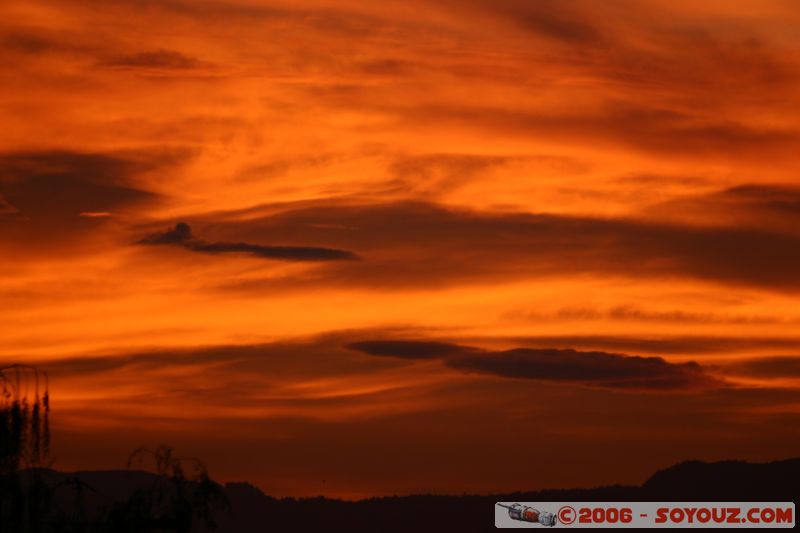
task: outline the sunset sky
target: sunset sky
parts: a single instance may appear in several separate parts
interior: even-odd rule
[[[123,468],[132,449],[166,443],[182,454],[201,457],[219,481],[247,480],[273,495],[358,497],[419,492],[486,492],[643,482],[655,470],[689,458],[768,460],[800,455],[800,29],[800,4],[794,0],[606,0],[413,0],[369,2],[350,0],[3,0],[0,14],[0,362],[35,364],[50,373],[55,467],[62,470]]]

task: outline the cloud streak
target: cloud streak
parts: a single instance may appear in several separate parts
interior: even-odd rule
[[[728,363],[721,366],[725,371],[738,376],[777,379],[800,379],[800,356],[772,356],[770,357],[755,357]]]
[[[177,51],[164,49],[151,50],[131,54],[115,56],[101,63],[103,66],[153,69],[182,70],[188,70],[208,66],[205,62]]]
[[[800,289],[800,237],[748,227],[711,227],[658,223],[638,219],[474,211],[418,202],[399,202],[386,204],[322,206],[286,210],[278,214],[241,221],[214,223],[214,230],[221,235],[242,235],[258,240],[285,237],[306,240],[326,239],[341,249],[356,249],[369,256],[369,260],[326,270],[326,281],[345,285],[406,286],[467,283],[484,280],[507,280],[597,274],[634,278],[691,278],[720,283],[793,291]],[[348,231],[331,231],[336,227],[353,228]]]
[[[179,246],[191,251],[210,254],[245,253],[259,258],[292,261],[323,261],[354,260],[358,258],[354,253],[344,250],[320,247],[292,246],[276,246],[262,245],[243,242],[207,242],[194,236],[189,225],[183,222],[179,222],[172,228],[159,233],[152,234],[138,241],[137,244],[144,245],[170,245]]]
[[[426,341],[373,340],[350,343],[347,347],[375,356],[386,356],[407,359],[440,359],[448,366],[463,372],[493,375],[501,377],[574,384],[620,390],[659,391],[682,390],[722,386],[723,382],[711,376],[696,362],[680,363],[671,363],[659,357],[645,357],[596,351],[578,351],[573,349],[537,348],[521,348],[499,351],[493,351],[454,344]]]
[[[704,194],[687,195],[649,206],[646,210],[646,215],[660,220],[687,221],[709,225],[723,226],[748,226],[765,228],[775,232],[797,234],[796,229],[800,220],[800,187],[784,184],[743,183],[738,185]]]

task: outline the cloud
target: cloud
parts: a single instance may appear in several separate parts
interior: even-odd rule
[[[436,403],[427,393],[448,386],[450,373],[408,367],[397,360],[374,358],[365,360],[362,354],[345,349],[331,338],[320,337],[266,343],[231,345],[204,345],[192,347],[161,347],[143,351],[115,352],[40,361],[37,365],[48,373],[53,396],[62,398],[60,411],[64,417],[94,418],[100,425],[119,424],[123,416],[130,423],[144,421],[148,426],[161,416],[175,421],[193,419],[209,422],[239,419],[260,420],[291,417],[298,419],[338,420],[382,416],[391,413],[426,410]],[[77,394],[73,399],[70,391],[91,390],[103,395],[103,402],[95,402]],[[149,402],[154,396],[159,397],[159,402]]]
[[[0,53],[6,51],[12,54],[20,54],[28,56],[27,60],[35,60],[34,56],[40,57],[47,54],[88,54],[92,55],[108,48],[110,44],[108,39],[101,38],[99,34],[92,32],[83,32],[79,30],[68,30],[64,28],[55,28],[33,24],[28,25],[21,21],[9,21],[11,25],[5,26],[0,22]],[[14,60],[13,55],[4,59]]]
[[[389,170],[400,188],[424,188],[439,190],[446,189],[450,190],[468,180],[473,179],[478,175],[494,167],[500,167],[516,160],[525,159],[521,157],[499,156],[485,156],[470,154],[450,154],[442,153],[400,157],[391,163]]]
[[[105,60],[101,64],[105,66],[156,69],[181,70],[193,69],[207,66],[207,63],[195,58],[174,50],[158,49],[157,50],[145,51],[127,55],[119,55]]]
[[[479,349],[444,342],[430,341],[384,340],[354,342],[347,345],[348,348],[364,352],[376,356],[385,356],[409,359],[434,359],[477,352]]]
[[[770,357],[763,357],[749,358],[728,363],[721,365],[721,368],[727,373],[743,376],[748,376],[762,378],[773,378],[777,379],[784,378],[800,378],[800,356],[772,356]]]
[[[601,387],[627,389],[682,389],[702,386],[719,385],[718,381],[708,376],[696,362],[682,363],[670,363],[659,357],[642,357],[603,352],[584,352],[571,349],[526,349],[522,348],[486,355],[471,355],[448,361],[448,365],[466,371],[495,374],[499,376],[556,381],[572,382]]]
[[[354,253],[344,250],[330,248],[298,246],[275,246],[261,245],[242,242],[208,242],[194,237],[190,226],[183,222],[179,222],[172,228],[162,232],[152,234],[138,241],[137,244],[146,245],[178,245],[192,251],[211,254],[226,253],[246,253],[262,258],[295,261],[320,261],[351,260],[358,259]]]
[[[582,468],[575,468],[575,485],[582,482],[586,464],[607,469],[605,477],[618,482],[619,472],[608,466],[610,453],[619,465],[638,460],[644,470],[651,470],[653,458],[672,464],[675,454],[726,453],[718,443],[735,434],[737,449],[755,454],[767,452],[780,456],[791,453],[800,389],[698,388],[679,394],[620,394],[630,389],[597,386],[562,380],[486,379],[489,373],[454,375],[448,367],[388,357],[372,357],[342,347],[342,341],[355,340],[352,331],[324,340],[237,346],[208,346],[42,361],[40,366],[48,371],[59,433],[57,441],[59,461],[78,461],[76,468],[101,468],[118,463],[130,451],[131,442],[171,442],[202,455],[225,479],[253,478],[273,493],[304,494],[319,490],[320,473],[351,490],[354,480],[363,480],[365,493],[374,494],[376,486],[386,493],[427,491],[432,460],[442,477],[440,492],[486,487],[486,473],[503,472],[502,463],[509,458],[527,454],[558,459],[531,466],[522,479],[515,470],[510,478],[490,479],[494,486],[523,487],[546,467],[550,477],[557,476],[580,455]],[[298,480],[296,490],[285,489],[287,480]],[[589,483],[602,485],[601,477]]]
[[[800,187],[788,185],[775,184],[771,185],[757,184],[744,184],[724,190],[719,196],[730,199],[732,201],[765,208],[772,210],[787,212],[793,214],[800,214]]]
[[[43,363],[41,367],[52,375],[64,378],[83,375],[100,374],[126,368],[135,368],[139,370],[156,370],[160,368],[172,367],[176,368],[197,366],[209,363],[222,363],[229,368],[242,368],[242,365],[251,370],[262,364],[268,368],[271,362],[266,360],[281,353],[293,353],[298,345],[274,343],[270,344],[205,346],[193,348],[156,349],[143,352],[108,354],[93,356],[70,357],[50,360]]]
[[[144,238],[137,242],[140,244],[147,244],[151,245],[162,244],[180,244],[189,242],[194,240],[190,226],[183,222],[179,222],[172,228],[160,233],[155,233]]]
[[[796,229],[800,220],[800,187],[788,184],[774,184],[744,183],[739,185],[703,194],[688,195],[647,207],[646,212],[648,216],[657,217],[662,220],[683,221],[713,225],[742,226],[760,227],[784,233],[798,233]]]
[[[387,184],[388,192],[400,193],[407,197],[411,192],[420,196],[427,194],[450,195],[460,188],[474,182],[478,186],[495,177],[495,173],[507,172],[523,173],[544,171],[572,177],[586,170],[585,163],[576,158],[556,155],[540,154],[512,155],[495,155],[460,153],[427,153],[423,154],[405,154],[394,157],[388,167],[391,179]]]
[[[0,41],[0,47],[15,52],[27,54],[39,54],[57,48],[59,44],[44,36],[29,32],[8,32]]]
[[[490,3],[483,0],[472,0],[464,4],[480,8],[486,13],[498,15],[504,18],[510,23],[534,34],[565,43],[574,45],[589,46],[597,46],[606,39],[603,33],[579,9],[575,9],[575,2],[566,2],[554,0],[541,0],[534,2],[522,0],[509,0],[499,3]]]
[[[483,131],[490,130],[506,135],[554,140],[562,143],[579,145],[589,141],[610,147],[622,147],[648,153],[686,157],[711,156],[725,159],[734,156],[738,159],[771,156],[795,159],[793,148],[800,140],[800,131],[789,128],[774,128],[751,125],[734,118],[706,117],[647,103],[624,103],[609,100],[596,110],[578,113],[571,111],[551,112],[476,105],[462,106],[448,105],[426,106],[398,110],[398,120],[416,123],[423,119],[449,127],[472,128]]]
[[[680,309],[666,310],[653,310],[625,304],[613,306],[605,309],[593,307],[574,305],[563,307],[554,312],[543,312],[538,309],[515,309],[506,313],[502,316],[508,319],[535,322],[558,320],[617,320],[631,322],[681,323],[686,324],[769,324],[794,323],[798,321],[795,317],[783,317],[776,315],[750,314],[699,313]]]
[[[606,352],[548,348],[544,349],[523,348],[501,351],[491,351],[454,344],[425,341],[374,340],[351,343],[348,347],[374,356],[389,356],[407,359],[441,359],[447,366],[465,372],[494,375],[502,377],[578,384],[611,389],[652,390],[678,390],[721,386],[722,382],[712,377],[696,362],[680,363],[671,363],[659,357],[645,357]]]
[[[111,218],[85,215],[88,213],[127,213],[153,205],[163,198],[157,194],[136,184],[140,175],[177,164],[187,156],[183,153],[160,151],[132,153],[100,153],[59,150],[55,151],[30,151],[8,152],[0,154],[0,195],[2,199],[0,211],[4,213],[4,230],[0,240],[28,248],[43,247],[53,250],[63,244],[73,246],[73,238],[89,234]]]
[[[719,283],[792,291],[800,289],[800,237],[745,227],[705,227],[651,222],[637,219],[474,211],[418,202],[398,202],[381,204],[323,205],[294,209],[288,207],[282,212],[261,217],[248,211],[249,220],[224,220],[225,216],[216,217],[212,231],[226,239],[236,234],[250,240],[292,239],[318,242],[322,240],[342,249],[356,249],[370,260],[328,268],[324,280],[335,284],[394,288],[399,287],[466,283],[489,280],[500,281],[589,274],[637,278],[694,278]],[[332,231],[336,227],[352,228],[347,231]]]
[[[17,152],[0,154],[0,192],[12,204],[26,214],[77,214],[81,212],[97,212],[121,206],[155,199],[157,195],[130,185],[131,179],[135,174],[151,170],[162,163],[160,158],[137,160],[120,155],[63,151],[45,151],[41,152]]]
[[[725,336],[679,335],[672,334],[660,336],[654,335],[625,336],[603,335],[551,335],[510,337],[507,341],[535,347],[566,346],[596,350],[616,350],[655,354],[659,353],[692,355],[726,353],[739,353],[771,351],[785,351],[796,352],[800,347],[800,338],[780,336],[775,337],[765,336]]]
[[[771,16],[754,19],[752,9],[696,10],[690,4],[649,2],[634,10],[626,2],[608,2],[599,11],[595,2],[576,0],[526,2],[517,0],[499,3],[482,0],[461,1],[438,0],[452,10],[474,16],[477,11],[490,27],[492,21],[505,21],[506,35],[518,29],[549,51],[559,44],[558,64],[569,72],[614,84],[615,89],[630,90],[630,99],[669,100],[671,96],[680,95],[681,101],[706,102],[714,109],[736,102],[752,104],[764,90],[780,92],[791,89],[797,79],[796,58],[786,52],[786,43],[780,38],[781,31],[790,27],[793,14],[789,5],[775,6]]]

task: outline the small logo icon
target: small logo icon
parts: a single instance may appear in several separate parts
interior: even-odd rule
[[[536,523],[550,527],[555,526],[558,520],[556,515],[547,511],[543,511],[516,503],[509,505],[501,503],[496,503],[501,507],[508,509],[509,517],[515,520]]]
[[[576,513],[574,508],[570,506],[562,506],[559,510],[557,515],[560,522],[566,525],[570,525],[575,521]]]

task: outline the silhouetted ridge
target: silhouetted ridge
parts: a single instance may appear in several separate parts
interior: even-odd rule
[[[255,486],[242,482],[230,482],[224,485],[224,492],[231,504],[231,513],[221,512],[214,515],[220,533],[261,533],[265,531],[372,531],[391,532],[454,531],[465,532],[494,530],[494,503],[501,501],[796,501],[800,493],[800,458],[766,463],[751,463],[740,461],[725,461],[710,463],[695,461],[684,462],[656,472],[641,486],[614,485],[581,489],[553,489],[484,495],[420,495],[376,497],[358,501],[346,501],[322,497],[310,498],[276,498],[268,496]],[[139,471],[111,471],[62,473],[50,470],[36,470],[51,485],[63,484],[65,480],[78,480],[86,485],[82,501],[89,516],[114,502],[126,499],[138,489],[152,485],[158,475]],[[67,487],[57,490],[56,503],[68,512],[74,504],[75,494]],[[191,531],[204,532],[208,530],[195,528]]]
[[[710,463],[699,461],[687,461],[657,472],[643,484],[642,491],[656,499],[678,499],[683,498],[689,500],[709,499],[716,500],[752,500],[756,498],[763,500],[789,500],[800,497],[800,459],[789,459],[766,463],[752,463],[741,461],[725,461]]]

